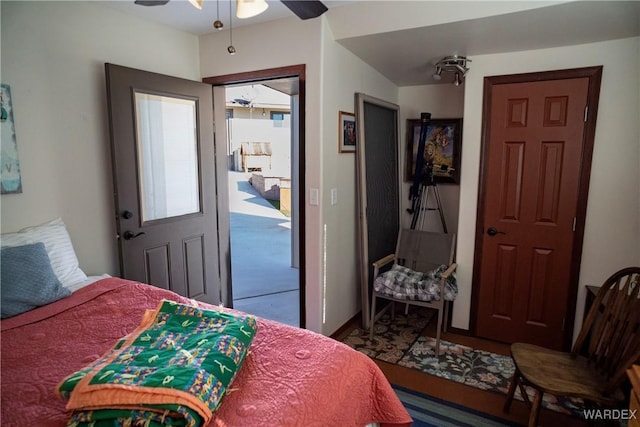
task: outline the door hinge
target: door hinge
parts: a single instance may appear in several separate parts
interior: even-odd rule
[[[561,329],[563,333],[565,330],[565,322],[566,318],[563,318],[562,323],[562,327]]]
[[[587,122],[588,116],[588,111],[589,107],[587,106],[585,106],[584,115],[584,122]]]
[[[575,232],[576,231],[577,217],[574,217],[573,222],[572,230]]]

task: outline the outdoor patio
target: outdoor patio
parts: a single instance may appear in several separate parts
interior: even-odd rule
[[[255,190],[248,181],[250,174],[236,171],[229,171],[229,188],[233,290],[233,298],[234,308],[262,317],[299,327],[299,270],[291,267],[291,220],[278,210]]]

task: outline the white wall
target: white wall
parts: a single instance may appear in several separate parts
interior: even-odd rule
[[[22,175],[23,193],[1,196],[2,232],[12,231],[59,217],[67,223],[81,266],[87,274],[118,273],[111,172],[104,66],[107,62],[195,80],[199,79],[198,41],[195,36],[135,18],[97,4],[63,1],[21,2],[1,1],[1,81],[11,86],[14,105],[17,144]]]
[[[398,105],[398,87],[342,46],[335,42],[329,25],[323,20],[322,69],[322,165],[322,201],[324,240],[324,252],[317,255],[325,259],[323,279],[322,312],[323,333],[330,335],[360,311],[360,296],[358,256],[357,248],[359,239],[357,222],[356,173],[356,153],[339,153],[338,146],[338,111],[355,112],[355,93],[360,92]],[[331,189],[337,189],[338,202],[335,206],[331,204]],[[403,146],[399,135],[399,150]]]
[[[622,267],[640,265],[640,128],[640,74],[634,71],[639,67],[640,38],[626,39],[559,48],[491,55],[473,56],[473,65],[466,78],[465,95],[463,145],[461,176],[457,275],[460,293],[454,305],[452,326],[465,329],[469,325],[480,154],[483,78],[488,76],[604,65],[598,112],[585,231],[574,332],[578,331],[583,315],[586,285],[599,285],[611,274]]]

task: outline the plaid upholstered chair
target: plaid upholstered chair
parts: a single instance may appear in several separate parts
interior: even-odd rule
[[[375,331],[375,322],[383,313],[376,313],[376,303],[379,298],[390,300],[392,311],[395,302],[400,302],[409,305],[414,305],[432,308],[438,311],[438,318],[436,338],[436,357],[440,352],[440,338],[443,327],[445,332],[448,315],[449,302],[456,298],[457,290],[453,273],[457,265],[453,262],[455,243],[455,234],[438,233],[411,229],[402,229],[399,233],[395,252],[373,263],[373,285],[371,306],[370,339],[373,339]],[[390,263],[394,263],[389,270],[383,271]]]

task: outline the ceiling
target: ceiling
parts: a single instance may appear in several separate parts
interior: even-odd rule
[[[443,56],[455,54],[464,55],[472,60],[474,55],[490,54],[574,45],[636,36],[640,36],[640,1],[571,1],[550,6],[482,18],[340,39],[336,41],[399,86],[407,86],[439,83],[431,78],[434,63]],[[137,6],[131,1],[105,1],[96,0],[112,8],[198,35],[215,32],[211,24],[219,16],[227,27],[230,4],[235,14],[235,2],[220,0],[218,13],[217,2],[205,0],[202,11],[197,10],[185,0],[172,0],[165,6],[147,7]],[[248,25],[294,16],[279,0],[268,0],[269,8],[262,15],[245,20],[233,19],[233,27]],[[357,0],[337,1],[324,0],[325,5],[331,9],[345,5],[354,5]],[[451,82],[443,77],[442,84]]]
[[[436,83],[431,77],[434,70],[433,64],[446,55],[459,54],[473,59],[473,55],[480,55],[575,45],[636,36],[640,35],[640,1],[593,1],[589,0],[562,4],[484,18],[338,40],[344,46],[399,86],[406,86]],[[453,78],[450,74],[446,83],[450,83]],[[467,66],[473,68],[473,62]],[[444,74],[441,82],[445,82]]]
[[[292,12],[278,0],[266,0],[269,6],[266,11],[255,17],[247,19],[238,19],[235,15],[235,1],[223,0],[216,1],[212,0],[204,0],[202,10],[198,10],[190,4],[188,0],[170,0],[167,4],[160,6],[144,6],[136,5],[133,0],[94,0],[96,2],[132,15],[167,25],[177,29],[198,35],[202,35],[218,31],[212,25],[216,19],[220,19],[226,26],[222,29],[227,29],[229,25],[229,14],[231,9],[233,20],[232,24],[234,28],[294,16]],[[329,8],[347,4],[354,1],[344,0],[340,1],[334,0],[323,0],[324,4]]]

